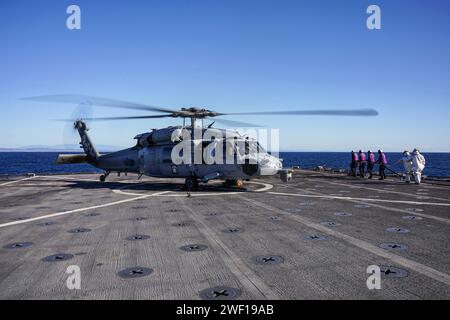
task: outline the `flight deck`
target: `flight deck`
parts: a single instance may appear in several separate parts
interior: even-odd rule
[[[245,189],[224,188],[219,181],[212,181],[189,195],[182,189],[184,180],[143,177],[139,182],[136,175],[109,176],[107,182],[100,182],[97,174],[41,175],[26,177],[0,177],[0,299],[304,299],[450,299],[450,183],[427,181],[421,185],[407,184],[392,176],[385,181],[352,178],[342,174],[295,170],[292,181],[283,184],[278,177],[253,180],[244,184]],[[379,266],[381,273],[381,288],[369,290],[367,283],[369,266]],[[68,289],[68,266],[79,266],[81,283],[80,289]]]

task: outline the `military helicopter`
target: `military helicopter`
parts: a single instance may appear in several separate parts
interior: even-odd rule
[[[260,127],[254,124],[215,118],[227,115],[324,115],[347,116],[376,116],[378,111],[371,109],[335,110],[305,110],[221,113],[203,108],[192,107],[176,110],[148,105],[112,99],[81,95],[64,94],[26,98],[22,99],[42,102],[65,103],[77,104],[84,103],[101,106],[157,112],[161,114],[94,118],[62,119],[73,122],[73,128],[77,130],[81,138],[80,147],[84,150],[84,154],[60,154],[56,160],[57,164],[80,163],[87,163],[105,171],[100,177],[100,181],[104,182],[110,173],[137,173],[139,178],[143,175],[168,178],[185,178],[185,188],[190,190],[198,186],[200,182],[205,183],[214,179],[224,180],[229,186],[240,186],[242,181],[279,174],[281,179],[286,183],[291,177],[289,169],[283,169],[282,160],[267,152],[256,139],[241,135],[237,130],[233,131],[211,127],[216,121],[235,128],[244,127]],[[183,125],[171,126],[139,134],[134,137],[137,145],[120,151],[103,154],[98,152],[87,132],[86,121],[99,121],[165,118],[183,118]],[[203,125],[203,119],[212,119],[216,120],[205,128]],[[192,161],[198,150],[200,154],[200,161]],[[186,119],[190,119],[190,124],[186,125]],[[200,127],[196,122],[201,122]]]

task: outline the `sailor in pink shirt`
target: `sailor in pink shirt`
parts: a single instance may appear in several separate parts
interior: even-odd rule
[[[386,177],[385,170],[387,163],[387,158],[384,152],[380,149],[379,151],[378,149],[378,158],[377,162],[379,165],[379,172],[380,176],[379,180],[384,180]]]
[[[369,179],[372,179],[373,174],[372,173],[373,168],[376,162],[375,158],[375,154],[370,150],[368,150],[367,165],[367,171],[369,175]]]
[[[365,153],[361,150],[359,150],[359,172],[360,178],[364,178],[365,176],[366,158],[366,157]]]
[[[351,163],[350,168],[351,173],[350,174],[355,177],[356,177],[356,171],[358,164],[359,158],[357,153],[353,151],[351,151]]]

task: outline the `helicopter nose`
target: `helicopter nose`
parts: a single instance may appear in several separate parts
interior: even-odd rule
[[[278,173],[278,171],[282,169],[282,165],[280,160],[279,159],[272,156],[269,157],[264,159],[259,162],[258,170],[258,174],[261,175],[274,175]]]

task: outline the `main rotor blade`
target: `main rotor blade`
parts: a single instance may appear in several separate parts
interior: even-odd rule
[[[236,128],[241,127],[261,127],[261,125],[237,121],[215,118],[215,116],[213,121],[220,123],[221,123],[230,127]],[[208,117],[207,119],[209,119]]]
[[[371,109],[340,109],[334,110],[303,110],[281,111],[254,112],[230,113],[220,114],[223,115],[323,115],[344,116],[374,116],[378,115],[378,111]]]
[[[167,117],[172,117],[172,115],[168,114],[170,115],[157,115],[137,116],[128,116],[108,117],[100,117],[82,118],[82,120],[93,121],[98,121],[117,120],[137,119],[162,118]],[[74,121],[77,119],[54,119],[57,121]]]
[[[124,101],[106,98],[97,97],[84,95],[72,94],[62,94],[58,95],[54,95],[40,96],[23,98],[20,100],[26,100],[42,102],[61,103],[65,103],[78,104],[88,102],[94,105],[121,108],[141,110],[162,112],[169,113],[177,112],[178,111],[165,108]]]

